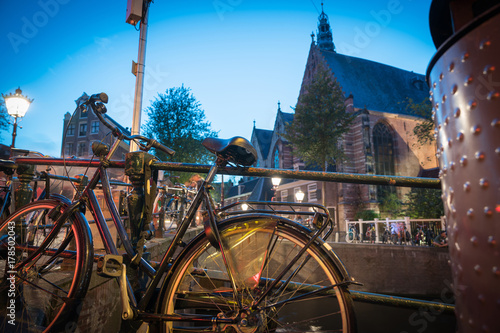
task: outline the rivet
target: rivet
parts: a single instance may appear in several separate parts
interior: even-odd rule
[[[431,119],[434,123],[435,119],[435,113],[436,112],[432,111]]]
[[[455,95],[458,89],[458,86],[455,84],[452,88],[452,94]]]
[[[500,269],[496,266],[494,266],[492,270],[493,274],[497,277],[500,278]]]
[[[450,64],[448,68],[448,71],[451,72],[453,72],[455,66],[453,62],[451,63]]]
[[[449,117],[446,117],[444,120],[444,124],[445,126],[449,124]]]
[[[435,81],[433,84],[433,88],[436,88],[437,84]]]
[[[461,61],[464,62],[469,58],[469,53],[467,52],[463,54]]]
[[[491,101],[492,100],[498,99],[500,97],[500,93],[496,91],[492,91],[488,93],[487,98],[487,99]]]
[[[442,72],[439,76],[439,81],[442,81],[444,77],[444,75]]]
[[[473,83],[474,80],[472,76],[468,76],[466,79],[466,81],[464,83],[465,86],[467,86]]]
[[[499,127],[500,129],[500,120],[499,118],[495,118],[491,123],[491,126],[494,127]]]
[[[446,101],[447,97],[448,96],[444,95],[442,97],[442,103],[444,103]]]
[[[495,246],[496,245],[496,241],[494,237],[493,236],[489,236],[488,239],[488,244],[492,246]]]
[[[435,103],[435,109],[438,110],[439,108],[439,103]]]
[[[451,213],[454,218],[456,214],[456,209],[454,205],[452,204],[450,207]]]
[[[484,40],[486,41],[482,41],[479,46],[480,49],[483,50],[490,46],[491,45],[491,41],[489,40]]]
[[[482,177],[479,181],[479,183],[480,187],[484,188],[488,188],[489,186],[489,181],[487,179],[483,178]]]
[[[487,217],[491,217],[493,214],[493,210],[489,207],[484,207],[484,213]]]
[[[454,191],[452,187],[450,187],[449,190],[450,201],[453,201],[454,197]]]
[[[471,327],[475,326],[474,325],[473,319],[471,317],[471,320],[470,318],[468,322]]]
[[[479,161],[483,161],[485,158],[485,153],[481,151],[479,151],[475,153],[475,158]]]
[[[464,137],[464,133],[463,132],[459,132],[457,135],[457,136],[456,140],[459,141],[463,141]]]
[[[468,217],[473,218],[474,216],[474,212],[473,208],[469,208],[471,209],[468,209],[467,213],[466,213]],[[472,239],[471,240],[472,242]]]
[[[443,152],[444,150],[444,148],[441,144],[440,149],[440,151]]]
[[[452,172],[455,168],[455,162],[451,161],[450,160],[449,165],[450,170],[452,170]]]
[[[481,127],[478,125],[476,125],[471,128],[471,132],[476,135],[480,134],[481,132]]]
[[[500,155],[500,147],[498,147],[495,149],[495,153],[498,153],[496,154]]]
[[[491,74],[494,70],[495,72],[495,66],[491,65],[488,65],[484,68],[483,73],[484,75]]]
[[[476,246],[478,245],[478,241],[476,236],[472,236],[474,237],[471,237],[470,241],[472,244],[472,245]]]
[[[442,170],[443,174],[446,175],[448,170],[447,167],[443,167]]]
[[[468,163],[467,156],[464,155],[460,160],[460,164],[465,167],[467,164]]]
[[[448,141],[448,146],[451,147],[452,145],[452,141],[450,138]]]
[[[477,102],[474,100],[470,100],[472,101],[469,101],[467,108],[468,106],[468,110],[474,110],[477,106]]]
[[[471,189],[471,185],[469,181],[468,181],[464,183],[463,188],[465,192],[469,192]]]

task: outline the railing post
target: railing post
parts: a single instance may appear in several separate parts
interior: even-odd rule
[[[130,183],[132,184],[133,188],[127,197],[128,214],[131,232],[131,240],[134,251],[136,248],[139,240],[143,231],[149,231],[149,223],[152,222],[146,219],[152,214],[146,212],[146,200],[150,200],[146,196],[144,191],[146,180],[146,170],[150,163],[155,157],[142,151],[134,151],[126,154],[125,167],[125,173],[129,178]],[[150,195],[157,195],[155,193]]]
[[[35,165],[19,165],[16,171],[18,175],[19,185],[15,190],[14,196],[15,202],[15,210],[29,203],[31,200],[33,194],[33,190],[31,186],[30,187],[30,183],[34,178]]]
[[[376,218],[374,219],[375,223],[375,230],[376,236],[375,243],[380,243],[379,236],[379,228],[378,224],[379,222],[378,218]]]

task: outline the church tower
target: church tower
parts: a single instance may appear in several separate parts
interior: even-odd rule
[[[323,8],[323,3],[321,3],[322,11],[318,19],[317,45],[319,46],[320,50],[329,51],[335,52],[335,48],[332,37],[332,31],[329,22],[328,16],[324,13]]]

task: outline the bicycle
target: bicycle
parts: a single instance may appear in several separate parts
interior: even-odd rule
[[[173,230],[179,226],[191,202],[191,197],[197,192],[182,184],[176,184],[173,186],[166,185],[158,188],[158,192],[155,198],[153,206],[154,227],[162,236],[164,231],[167,232]]]
[[[355,283],[331,248],[320,236],[328,237],[334,228],[326,209],[318,206],[312,214],[315,231],[311,230],[295,222],[266,211],[228,213],[226,208],[217,209],[210,195],[211,183],[220,169],[229,164],[244,167],[252,166],[256,159],[256,151],[246,139],[237,137],[227,140],[208,138],[202,144],[217,157],[198,190],[169,247],[159,263],[148,262],[143,257],[143,245],[150,233],[147,229],[147,212],[134,221],[137,211],[129,204],[129,216],[133,230],[130,239],[123,226],[111,195],[107,169],[113,164],[109,159],[121,140],[135,140],[145,152],[153,147],[172,155],[173,151],[154,140],[139,135],[127,136],[102,118],[108,97],[103,93],[91,96],[86,103],[117,139],[110,149],[99,143],[93,145],[94,154],[100,159],[91,163],[97,169],[80,195],[72,202],[61,197],[38,201],[22,206],[0,225],[0,231],[16,238],[14,263],[10,261],[10,243],[0,245],[2,262],[8,275],[3,277],[1,296],[17,306],[13,315],[23,328],[29,326],[32,331],[57,332],[64,330],[66,322],[78,320],[79,306],[85,296],[95,261],[98,274],[117,280],[121,289],[122,320],[148,324],[150,331],[163,332],[200,331],[227,332],[330,331],[355,332],[356,323],[348,286]],[[100,182],[106,202],[126,254],[121,255],[112,239],[93,191]],[[94,255],[89,225],[84,215],[85,208],[92,213],[106,249],[106,255]],[[182,239],[200,206],[204,206],[204,231],[185,245]],[[126,273],[131,271],[143,272],[149,279],[145,285],[137,286],[138,281],[128,281]],[[130,177],[134,186],[129,203],[139,200],[142,208],[140,180]],[[8,309],[1,309],[1,329],[6,330],[11,314]],[[144,159],[144,168],[154,168],[154,156],[138,152]],[[126,169],[138,161],[131,152],[125,162]],[[36,164],[36,159],[18,158],[15,163]],[[313,307],[321,299],[327,306]],[[13,292],[13,298],[9,298],[4,291]],[[65,161],[76,165],[79,161]]]

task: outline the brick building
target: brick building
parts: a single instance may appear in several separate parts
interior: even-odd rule
[[[428,88],[424,75],[408,71],[377,62],[337,53],[333,42],[332,33],[327,15],[323,11],[318,19],[317,43],[313,34],[300,92],[301,95],[313,76],[319,63],[330,69],[332,75],[341,86],[345,97],[346,112],[358,112],[358,116],[341,143],[347,157],[346,161],[331,167],[328,171],[367,174],[407,176],[419,177],[425,170],[437,167],[435,145],[418,145],[416,138],[413,134],[413,128],[424,121],[421,117],[412,113],[407,107],[409,99],[418,104],[428,98]],[[401,200],[410,189],[365,185],[328,183],[325,194],[327,208],[334,214],[337,220],[353,219],[358,210],[372,210],[379,211],[380,200],[389,193],[395,193]],[[251,141],[258,152],[257,167],[303,170],[306,166],[294,154],[292,147],[281,137],[286,123],[293,121],[294,114],[282,112],[279,105],[273,130],[258,129],[254,127]],[[306,194],[304,201],[322,203],[321,183],[314,181],[289,181],[281,184],[277,191],[277,199],[283,201],[295,201],[294,194],[300,190]],[[341,232],[343,223],[340,223]]]
[[[68,111],[64,116],[64,122],[62,138],[62,146],[61,156],[75,156],[81,158],[90,158],[92,155],[91,145],[93,141],[102,141],[110,146],[115,140],[110,130],[102,124],[92,111],[85,108],[79,108],[72,116]],[[113,156],[113,159],[121,160],[125,158],[125,154],[129,151],[129,144],[125,142],[121,142],[120,146]],[[121,129],[125,134],[130,135],[130,131],[119,124],[106,114],[102,116],[113,125]],[[74,102],[79,106],[83,103],[88,100],[89,96],[85,93]]]

